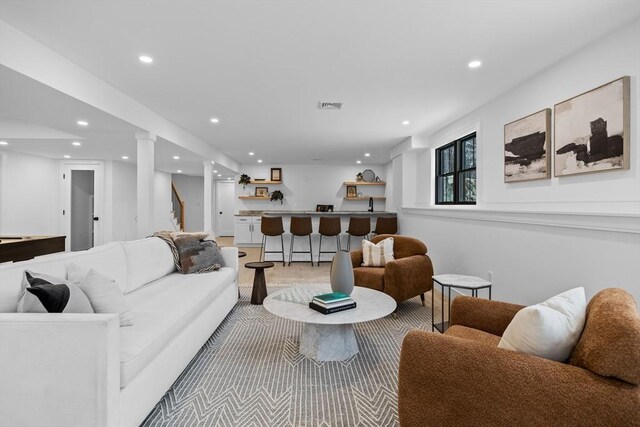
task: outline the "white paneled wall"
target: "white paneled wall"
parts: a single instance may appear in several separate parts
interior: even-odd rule
[[[405,190],[400,183],[393,186],[403,190],[403,201],[394,201],[408,207],[400,215],[401,230],[424,240],[433,259],[436,273],[461,273],[487,277],[487,271],[493,271],[495,298],[527,304],[536,302],[574,286],[585,286],[588,296],[605,287],[623,287],[640,302],[640,139],[638,135],[638,112],[640,60],[640,20],[635,20],[627,26],[569,56],[500,97],[426,138],[430,147],[452,140],[473,128],[478,128],[478,206],[461,206],[456,208],[422,207],[421,200],[432,199],[433,173],[432,149],[412,154],[416,162],[416,195],[404,198]],[[503,125],[512,121],[618,78],[625,75],[631,76],[631,170],[590,174],[511,184],[503,183]],[[395,158],[392,164],[394,177],[403,176],[394,169],[407,160]]]

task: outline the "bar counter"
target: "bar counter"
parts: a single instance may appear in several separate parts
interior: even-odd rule
[[[304,215],[319,216],[337,216],[341,215],[356,216],[397,216],[396,212],[382,211],[376,211],[372,212],[364,211],[346,211],[320,212],[308,210],[279,210],[257,211],[259,210],[252,211],[248,211],[240,211],[234,216],[261,216],[265,215],[274,216],[300,216]]]
[[[311,237],[314,258],[317,262],[319,238],[318,230],[319,226],[319,220],[321,216],[340,216],[342,231],[340,237],[342,249],[346,249],[348,237],[347,232],[350,216],[371,217],[371,231],[375,229],[377,218],[381,216],[397,216],[396,212],[380,211],[369,212],[365,211],[345,211],[323,212],[296,210],[270,210],[266,211],[240,211],[235,215],[234,228],[234,244],[239,247],[250,246],[259,246],[263,236],[260,230],[262,216],[281,216],[283,220],[284,233],[283,238],[286,257],[287,261],[291,239],[290,228],[291,216],[311,216],[313,233]],[[309,241],[307,237],[296,237],[294,247],[296,251],[309,249]],[[336,248],[336,237],[324,237],[322,246],[323,250],[332,250]],[[280,249],[280,237],[269,237],[267,244],[269,250]],[[280,254],[267,254],[265,261],[281,261]],[[361,238],[353,237],[351,248],[356,249],[361,247]],[[308,254],[294,254],[293,261],[309,260]],[[328,261],[333,257],[329,254],[322,254],[322,261]]]

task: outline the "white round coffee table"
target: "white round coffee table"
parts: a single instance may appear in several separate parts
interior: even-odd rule
[[[314,284],[312,285],[299,285],[270,294],[263,302],[263,307],[273,314],[288,319],[304,323],[300,339],[300,353],[319,361],[337,361],[344,360],[358,353],[359,349],[355,337],[353,324],[383,318],[396,310],[396,303],[394,299],[384,293],[371,289],[355,286],[351,296],[357,305],[355,309],[324,315],[309,308],[308,304],[315,295],[331,292],[330,285]]]

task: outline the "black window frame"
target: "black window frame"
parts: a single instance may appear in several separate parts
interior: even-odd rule
[[[440,147],[435,150],[436,161],[435,174],[435,205],[476,205],[477,201],[477,144],[476,131]],[[472,201],[461,201],[462,192],[460,186],[460,178],[464,173],[474,171],[476,174],[476,200]],[[439,184],[440,178],[448,177],[453,175],[453,201],[440,202],[440,186]],[[462,147],[464,142],[474,138],[474,167],[463,169],[463,152]],[[453,171],[446,173],[441,173],[441,153],[454,146],[454,166]]]

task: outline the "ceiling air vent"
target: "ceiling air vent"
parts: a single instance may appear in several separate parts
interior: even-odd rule
[[[318,105],[318,109],[323,110],[341,110],[343,103],[341,102],[319,102]]]

